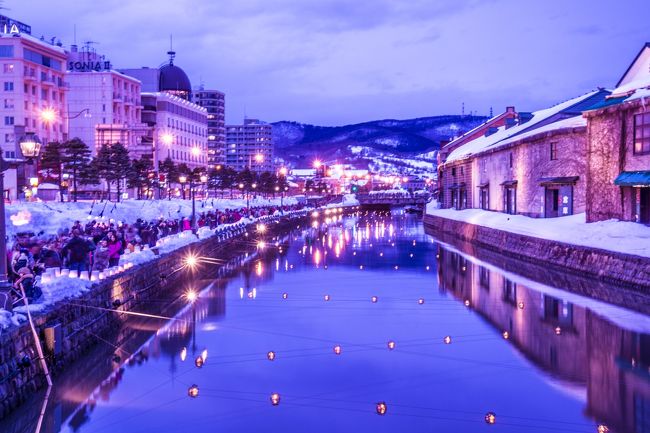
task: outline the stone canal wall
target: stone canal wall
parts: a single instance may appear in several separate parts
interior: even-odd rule
[[[626,287],[646,294],[650,293],[650,258],[643,257],[537,238],[431,215],[424,215],[424,223],[426,230],[436,235],[450,235],[459,239],[470,242],[488,250],[494,251],[509,257],[579,275],[594,278],[600,281]]]
[[[113,310],[147,312],[148,302],[159,305],[164,298],[171,302],[185,290],[188,282],[230,270],[230,266],[205,266],[200,270],[180,269],[183,257],[190,251],[195,255],[228,259],[245,249],[250,249],[250,243],[245,235],[247,228],[243,225],[163,255],[96,284],[84,295],[58,302],[46,311],[33,316],[51,373],[55,377],[102,340],[102,335],[120,328],[127,316]],[[32,333],[28,323],[0,332],[0,419],[4,418],[23,402],[47,385],[41,369]],[[269,217],[265,219],[269,228],[269,234],[292,228],[298,218],[304,218],[308,213],[302,212],[283,217]]]

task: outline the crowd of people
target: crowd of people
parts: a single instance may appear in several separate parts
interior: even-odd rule
[[[155,247],[158,239],[192,229],[189,217],[164,218],[148,221],[139,218],[132,224],[92,219],[85,223],[76,220],[72,227],[61,230],[57,235],[47,236],[24,233],[16,236],[12,249],[8,252],[9,276],[16,290],[16,295],[21,296],[21,287],[30,302],[38,301],[42,293],[35,283],[35,276],[44,272],[46,268],[64,268],[79,272],[102,271],[109,267],[117,266],[122,255],[128,250],[132,252],[146,246]],[[303,209],[304,205],[298,204],[285,206],[270,206],[236,209],[214,210],[197,213],[196,228],[207,227],[213,229],[221,225],[235,223],[246,217],[258,218],[265,215],[272,215],[279,211],[284,212]]]

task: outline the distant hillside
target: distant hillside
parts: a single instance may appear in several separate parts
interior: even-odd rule
[[[446,115],[403,120],[381,120],[336,127],[327,127],[284,121],[274,123],[274,139],[277,156],[298,165],[317,157],[326,161],[350,162],[369,157],[387,156],[429,159],[434,157],[440,146],[440,141],[459,135],[485,121],[487,118],[479,116]]]

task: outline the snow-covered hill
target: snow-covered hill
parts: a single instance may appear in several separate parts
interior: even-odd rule
[[[403,171],[398,167],[408,167],[431,170],[442,140],[448,140],[465,132],[485,121],[486,117],[447,115],[403,120],[388,119],[335,127],[326,127],[286,121],[274,123],[274,139],[277,156],[295,166],[309,166],[312,160],[317,158],[327,162],[351,163],[359,167],[395,167],[395,171]]]

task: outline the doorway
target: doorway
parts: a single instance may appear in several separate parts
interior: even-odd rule
[[[559,216],[559,206],[560,196],[558,188],[553,188],[545,187],[545,201],[544,214],[545,218],[554,218]]]
[[[650,224],[650,187],[640,188],[640,199],[639,218],[639,222],[643,224]]]

